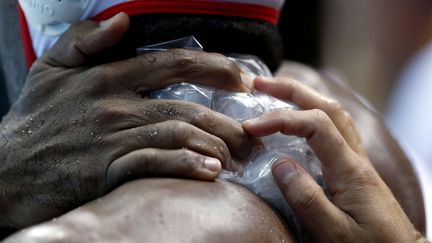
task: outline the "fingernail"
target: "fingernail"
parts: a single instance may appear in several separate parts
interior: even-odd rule
[[[246,121],[243,122],[243,126],[244,125],[248,126],[253,125],[257,123],[261,120],[261,117],[257,117],[257,118],[250,119]]]
[[[212,158],[206,158],[204,162],[205,167],[209,170],[213,172],[218,172],[220,171],[222,167],[221,163],[218,159]]]
[[[274,179],[280,182],[284,182],[295,174],[296,174],[296,169],[294,163],[293,165],[293,161],[291,161],[285,160],[287,161],[279,162],[274,168]]]
[[[265,77],[261,76],[260,76],[256,78],[257,81],[262,82],[268,83],[271,82],[275,82],[274,79],[274,78]]]
[[[115,22],[118,17],[119,16],[125,13],[121,12],[119,13],[118,13],[112,17],[106,20],[102,21],[99,23],[100,27],[104,28],[105,27],[109,26],[114,22]]]

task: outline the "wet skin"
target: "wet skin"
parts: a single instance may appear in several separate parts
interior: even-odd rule
[[[55,220],[24,230],[5,241],[9,243],[16,242],[116,242],[280,242],[294,242],[293,238],[276,212],[264,202],[245,188],[224,181],[206,182],[189,180],[167,179],[141,179],[123,185],[107,195],[69,213]]]
[[[184,242],[204,242],[233,240],[241,242],[281,242],[281,238],[287,242],[294,241],[292,237],[274,211],[250,192],[235,185],[225,182],[206,182],[165,179],[153,179],[149,180],[141,180],[126,184],[102,198],[73,211],[56,220],[33,227],[14,236],[7,242],[18,242],[26,240],[38,240],[42,242],[68,242],[64,239],[74,239],[71,241],[83,241],[91,239],[101,239],[105,242],[114,242],[121,238],[134,242],[157,239],[163,242],[179,241]],[[378,148],[398,152],[397,147],[388,146],[395,142],[388,139],[388,133],[379,126],[380,122],[356,99],[340,99],[346,102],[341,105],[348,107],[359,125],[364,127],[366,123],[359,122],[359,117],[366,116],[362,121],[370,119],[376,121],[375,125],[368,128],[383,135],[378,139],[366,135],[371,133],[362,133],[362,138],[367,147],[369,155],[375,166],[394,193],[418,229],[423,223],[422,207],[414,207],[421,199],[421,194],[411,194],[417,197],[404,196],[403,192],[408,188],[416,188],[415,183],[402,184],[396,183],[404,180],[416,182],[415,177],[410,167],[387,166],[387,170],[383,170],[385,164],[391,161],[396,161],[402,165],[408,166],[410,162],[396,152],[389,157]],[[351,92],[333,81],[324,78],[315,71],[304,66],[290,63],[283,66],[284,76],[293,76],[303,74],[310,77],[320,77],[314,85],[322,85],[320,89],[327,93],[333,86],[333,96],[340,97],[347,97]],[[380,147],[374,148],[367,145],[376,140]],[[391,178],[390,173],[395,173],[401,176]],[[306,79],[311,86],[314,80]],[[351,107],[363,108],[356,110]],[[394,157],[397,160],[387,160]]]
[[[85,226],[96,227],[90,231],[101,237],[110,238],[112,232],[116,229],[123,229],[123,225],[140,226],[138,225],[149,224],[146,229],[149,229],[148,236],[160,231],[156,228],[159,224],[150,224],[152,217],[157,219],[159,214],[165,215],[166,210],[173,213],[168,215],[177,215],[173,212],[181,212],[185,208],[167,207],[161,207],[165,204],[157,202],[153,204],[146,203],[143,208],[140,207],[141,205],[133,199],[140,199],[144,197],[148,200],[159,200],[163,202],[179,197],[191,203],[189,205],[194,205],[193,210],[204,210],[206,213],[210,206],[196,209],[195,205],[210,205],[214,203],[217,210],[213,211],[220,214],[219,209],[221,205],[232,204],[232,208],[224,208],[231,214],[222,220],[218,219],[211,224],[204,224],[202,219],[200,220],[192,217],[196,213],[189,215],[191,218],[184,217],[176,218],[170,218],[173,228],[162,236],[168,237],[167,240],[172,239],[178,239],[179,236],[175,229],[183,225],[190,220],[189,226],[193,229],[197,229],[197,235],[192,234],[191,237],[196,238],[204,237],[199,234],[201,226],[209,227],[205,237],[212,235],[217,238],[212,232],[217,232],[224,237],[227,235],[232,235],[232,230],[234,226],[229,225],[237,220],[229,217],[234,215],[231,213],[238,209],[240,204],[236,205],[239,202],[251,200],[252,205],[262,205],[252,209],[255,210],[262,210],[265,214],[274,215],[265,204],[260,204],[261,201],[255,196],[245,192],[237,194],[237,196],[233,197],[226,196],[228,186],[223,186],[218,182],[211,185],[216,188],[215,192],[218,196],[211,194],[205,194],[209,189],[202,185],[210,186],[210,184],[196,181],[176,181],[178,182],[164,185],[165,179],[161,179],[160,185],[158,182],[153,182],[149,185],[139,180],[140,186],[129,186],[137,184],[128,184],[113,192],[116,197],[109,194],[103,197],[102,201],[97,201],[83,207],[86,211],[88,209],[91,215],[95,216],[96,222],[100,219],[112,223],[112,226],[100,227],[96,224],[91,223]],[[321,92],[325,93],[339,100],[346,110],[352,113],[352,115],[362,135],[363,143],[367,149],[371,160],[393,192],[410,218],[414,223],[417,229],[424,232],[424,213],[420,190],[416,178],[409,161],[385,129],[382,122],[356,99],[350,90],[343,86],[331,81],[331,78],[309,68],[300,65],[290,64],[282,69],[281,75],[290,76],[317,89]],[[239,139],[238,140],[225,134],[217,134],[217,138],[199,132],[184,122],[192,122],[194,126],[197,126],[209,132],[220,132],[223,130],[209,127],[194,115],[189,114],[183,115],[181,110],[185,108],[190,112],[197,108],[188,104],[171,103],[164,106],[176,106],[175,111],[179,111],[177,118],[185,121],[175,121],[181,125],[183,130],[190,132],[190,134],[199,134],[208,140],[221,145],[219,151],[212,151],[208,149],[205,154],[211,156],[219,158],[223,163],[229,160],[229,152],[235,152],[245,154],[237,148],[244,148],[243,144],[247,144],[247,136],[242,131],[238,129],[238,125],[209,113],[209,111],[201,111],[204,117],[211,118],[214,120],[223,120],[224,123],[231,124],[231,130],[237,131]],[[139,114],[132,120],[130,117],[132,113],[123,113],[113,105],[125,105],[125,107],[131,107],[140,108],[144,102],[152,108],[160,108],[160,106],[153,105],[150,101],[140,99],[136,94],[130,95],[119,94],[116,90],[114,94],[110,94],[114,91],[109,89],[105,95],[106,89],[89,92],[79,92],[82,94],[101,95],[103,92],[105,99],[98,99],[91,108],[104,108],[97,110],[90,110],[90,114],[97,114],[97,112],[108,112],[101,114],[109,117],[115,114],[117,119],[122,118],[129,118],[129,122],[133,122],[135,126],[142,125],[141,119],[148,117],[136,111],[143,111],[140,109],[133,110]],[[62,80],[64,82],[58,82],[55,76],[50,81],[45,78],[45,82],[53,81],[49,83],[56,86],[51,87],[51,91],[57,96],[55,100],[60,104],[64,104],[63,99],[65,95],[76,98],[87,99],[87,97],[77,95],[72,93],[76,88],[90,90],[104,88],[105,80],[91,83],[86,82],[84,85],[79,85],[79,77],[74,80],[70,80],[74,82],[67,82],[69,80]],[[190,168],[194,169],[194,174],[190,177],[197,177],[201,179],[214,179],[215,173],[203,172],[199,170],[202,166],[190,165],[182,169],[180,173],[173,173],[172,171],[179,171],[174,167],[170,167],[171,171],[141,171],[137,171],[134,177],[139,177],[152,175],[167,176],[182,176],[187,177],[187,173]],[[77,202],[75,201],[70,205],[65,205],[65,208],[72,206],[79,206],[83,202],[88,201],[108,192],[112,187],[103,188],[102,192],[98,191],[93,188],[97,183],[104,184],[102,179],[107,179],[100,176],[105,174],[96,169],[97,174],[88,176],[88,183],[89,189],[85,191],[86,195],[74,194],[70,196],[83,196]],[[70,224],[66,223],[64,224],[71,228],[61,228],[68,232],[77,228],[79,233],[76,237],[89,237],[84,233],[89,232],[87,227],[80,229],[79,228],[84,222],[80,221],[89,212],[77,210],[70,213],[55,222],[48,223],[54,227],[58,221],[60,225],[70,220]],[[103,140],[103,143],[97,141],[92,137],[86,137],[90,144],[95,143],[95,146],[106,145],[105,149],[116,148],[104,154],[109,156],[110,162],[112,155],[118,148],[118,141],[127,141],[131,134],[136,135],[137,131],[134,133],[126,133],[121,136],[104,136],[105,139],[112,138],[109,140]],[[22,116],[34,111],[29,108],[36,105],[35,98],[43,97],[43,94],[34,93],[29,85],[21,102],[28,105],[22,109],[18,109],[19,105],[16,106],[15,112]],[[52,197],[52,204],[49,204],[49,209],[55,209],[55,213],[47,213],[39,217],[36,214],[36,219],[30,219],[26,222],[20,222],[16,225],[25,225],[31,223],[39,222],[46,219],[50,216],[58,215],[65,210],[63,208],[59,210],[55,207],[58,201],[55,201],[56,197]],[[91,130],[84,130],[81,134],[77,134],[75,129],[68,133],[69,139],[76,138],[77,143],[73,146],[79,145],[79,149],[83,151],[87,151],[89,144],[82,143],[84,136],[91,134]],[[151,121],[151,123],[160,122],[156,126],[160,126],[165,129],[167,124],[163,122],[172,119],[171,115],[172,109],[168,113],[163,109],[148,109],[145,111],[160,112],[157,121]],[[132,208],[136,207],[143,209],[134,215],[125,213],[118,215],[117,207],[121,207]],[[251,228],[256,230],[250,230],[256,234],[257,225],[258,220],[243,220],[242,228]],[[191,60],[189,57],[190,53],[178,52],[176,57],[180,57],[180,61],[175,63],[189,64]],[[113,185],[119,184],[127,179],[123,173],[119,169],[120,174],[114,173]],[[186,133],[178,133],[179,141],[190,147],[193,146],[194,142],[186,139],[181,135]],[[137,239],[133,237],[142,237],[139,233],[143,229],[139,227],[130,229],[137,234],[131,233],[131,240]],[[128,152],[135,149],[140,148],[141,144],[128,144],[122,143],[121,146],[127,146]],[[172,154],[166,161],[176,161],[179,155],[185,156],[184,151],[180,151],[176,154]],[[236,71],[228,64],[215,71],[223,74],[227,66],[231,74]],[[65,117],[70,117],[72,111],[75,112],[77,117],[84,117],[79,110],[72,110],[65,112]],[[147,146],[165,146],[168,145],[161,140]],[[72,71],[84,71],[79,69],[71,70],[64,68],[63,72],[72,77]],[[36,75],[33,77],[35,88],[44,85],[37,82],[37,78],[42,77]],[[100,123],[94,122],[93,126],[100,126],[104,124],[104,128],[108,128],[105,120],[101,120]],[[55,147],[61,148],[61,140],[52,140]],[[31,237],[35,237],[35,235],[28,234],[29,231],[24,231],[20,236]],[[239,81],[238,75],[229,75],[227,80],[231,79]],[[203,197],[196,201],[196,192],[202,192]],[[126,157],[125,161],[134,164],[133,157]],[[151,169],[158,168],[153,165],[148,165],[140,168]],[[62,94],[58,93],[58,85],[64,85]],[[165,189],[166,185],[173,185],[177,190]],[[145,88],[134,86],[130,87],[133,92],[140,91],[136,88]],[[99,156],[96,161],[103,163],[108,162]],[[98,76],[88,71],[87,74],[93,74],[87,77],[94,79]],[[104,67],[112,72],[114,65],[109,65]],[[153,197],[151,198],[141,194],[140,192],[150,193]],[[88,158],[87,162],[91,162],[94,166],[95,158]],[[158,187],[163,185],[164,190],[160,193],[157,191]],[[46,110],[50,111],[49,103],[44,102]],[[146,152],[152,152],[151,156],[145,158],[153,158],[155,151],[146,150]],[[47,164],[43,164],[40,170],[46,171]],[[246,238],[253,235],[248,232],[242,235]],[[147,206],[156,204],[161,208],[154,208],[152,205],[149,210]],[[130,219],[129,223],[125,222],[126,215],[130,215]],[[52,184],[47,181],[50,186],[59,185],[56,180]],[[160,84],[153,83],[153,88],[160,88]],[[70,128],[70,124],[64,123],[61,128],[65,127]],[[60,192],[65,192],[64,188],[54,188]],[[229,150],[221,141],[221,139],[228,144]],[[156,55],[144,61],[148,61],[158,57]],[[169,126],[172,131],[176,131],[175,126]],[[110,104],[108,97],[115,97]],[[46,73],[53,75],[58,75],[58,72]],[[171,149],[176,149],[179,147],[167,146]],[[28,151],[28,159],[33,159]],[[130,102],[135,106],[131,106],[125,102]],[[131,124],[122,124],[128,128]],[[42,237],[51,237],[48,233]],[[25,156],[27,153],[21,153],[20,156]],[[178,188],[189,188],[183,191]],[[242,232],[240,227],[235,230]],[[213,56],[213,58],[222,58],[219,56]],[[76,63],[68,63],[68,65],[75,65]],[[149,119],[144,119],[146,125]],[[74,170],[64,170],[70,173]],[[35,181],[29,181],[32,186]],[[28,213],[26,215],[34,216],[34,214]],[[118,78],[122,75],[115,73]],[[173,80],[172,82],[177,82],[182,80]],[[49,194],[42,195],[56,195],[55,193]],[[150,212],[154,215],[145,215]],[[141,187],[146,190],[141,192]],[[254,235],[256,240],[259,235]],[[267,235],[271,240],[272,235]],[[24,122],[20,126],[25,127]],[[32,139],[36,139],[34,133]],[[194,158],[199,157],[195,153]],[[67,158],[61,158],[68,162]],[[85,164],[81,160],[81,166]],[[60,167],[60,171],[63,171],[63,167]],[[68,195],[64,195],[69,201]],[[101,69],[92,71],[103,71]],[[94,86],[88,87],[90,83]],[[47,66],[40,66],[41,69]],[[84,170],[87,173],[92,171]],[[81,172],[76,175],[83,175]],[[20,188],[27,188],[24,185]],[[46,227],[43,225],[35,228],[42,227]],[[198,80],[198,76],[193,78]],[[191,120],[187,116],[192,116]],[[52,124],[58,125],[54,121]],[[198,161],[202,161],[201,156]],[[132,200],[122,200],[125,198]],[[122,214],[125,218],[120,218]],[[204,55],[203,58],[209,58]],[[58,112],[63,110],[54,110]],[[93,117],[87,117],[89,120]],[[70,186],[73,184],[64,184]],[[66,199],[62,202],[68,202]],[[127,76],[134,79],[135,77]],[[111,128],[106,130],[112,131]],[[146,219],[150,220],[145,223]],[[58,129],[61,131],[66,129]],[[90,154],[86,157],[94,155]],[[158,194],[154,196],[152,193]],[[97,212],[105,212],[98,214]],[[243,214],[246,218],[247,214]],[[212,84],[210,79],[209,84]],[[121,154],[125,153],[122,150]],[[192,209],[192,206],[187,209]],[[42,212],[38,209],[37,212]],[[112,82],[116,80],[109,80]],[[117,175],[119,179],[115,178]],[[9,205],[16,205],[12,203]],[[181,194],[176,192],[182,192]],[[114,208],[113,210],[107,210]],[[282,225],[280,224],[276,228]],[[51,137],[56,138],[56,136]]]

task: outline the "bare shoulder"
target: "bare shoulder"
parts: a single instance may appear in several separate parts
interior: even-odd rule
[[[173,179],[143,179],[127,183],[105,196],[67,214],[54,221],[47,222],[22,231],[10,238],[5,242],[294,242],[292,236],[276,212],[268,205],[245,188],[224,181],[208,182]]]

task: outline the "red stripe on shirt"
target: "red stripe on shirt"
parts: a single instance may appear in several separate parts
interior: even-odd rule
[[[99,21],[107,19],[120,12],[124,12],[130,16],[142,14],[162,13],[185,14],[194,14],[213,15],[237,17],[262,20],[273,24],[277,24],[279,16],[279,10],[265,6],[252,4],[224,2],[205,0],[167,0],[163,1],[151,0],[147,1],[131,1],[118,4],[111,7],[105,10],[93,17],[93,20]]]
[[[28,24],[24,13],[19,4],[18,5],[19,20],[21,31],[21,36],[24,47],[24,54],[28,67],[30,68],[37,58],[33,47],[32,40],[30,33]]]

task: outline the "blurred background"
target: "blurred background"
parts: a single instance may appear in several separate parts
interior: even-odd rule
[[[432,216],[432,138],[432,59],[432,0],[368,0],[356,1],[336,0],[292,1],[288,0],[284,9],[281,20],[281,30],[286,46],[285,55],[286,59],[293,59],[323,69],[329,69],[348,81],[352,88],[367,99],[376,110],[381,113],[388,127],[415,162],[415,169],[420,176],[429,221]],[[428,226],[429,238],[432,231],[430,221]]]
[[[281,19],[281,31],[288,45],[285,51],[286,58],[300,61],[317,67],[331,69],[337,72],[346,79],[355,90],[364,96],[381,112],[385,112],[389,105],[389,99],[405,67],[417,52],[426,46],[432,38],[432,0],[387,0],[375,1],[371,0],[355,1],[332,0],[296,1],[287,0]]]

